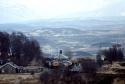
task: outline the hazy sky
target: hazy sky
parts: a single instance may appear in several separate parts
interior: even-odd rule
[[[125,0],[0,0],[0,22],[13,22],[27,20],[38,19],[42,19],[59,18],[65,18],[82,17],[94,17],[111,16],[125,16]]]

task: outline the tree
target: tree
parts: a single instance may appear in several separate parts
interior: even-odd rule
[[[19,32],[15,33],[15,32],[11,34],[11,39],[10,37],[11,43],[11,47],[10,45],[12,55],[11,60],[18,65],[22,66],[26,66],[31,63],[31,60],[32,62],[35,58],[35,61],[40,63],[41,61],[42,63],[42,58],[41,49],[39,43],[35,40],[27,37],[22,33]]]
[[[96,60],[98,67],[101,67],[103,63],[103,61],[100,53],[98,53],[96,57]]]
[[[86,58],[87,59],[82,59],[81,61],[82,69],[83,74],[84,73],[83,77],[84,75],[84,79],[83,79],[85,82],[85,84],[94,84],[93,81],[95,81],[96,76],[95,78],[97,70],[97,65],[94,59]]]
[[[111,47],[111,48],[103,50],[102,52],[102,56],[103,54],[105,56],[105,60],[107,60],[111,63],[114,61],[119,61],[123,60],[124,57],[123,48],[122,48],[118,45],[116,44]]]
[[[19,65],[23,65],[24,61],[23,63],[23,59],[25,58],[23,51],[23,49],[24,43],[25,43],[27,38],[26,37],[23,33],[17,32],[18,33],[14,33],[16,32],[12,33],[10,38],[11,44],[10,48],[11,48],[12,57],[11,60],[15,63]]]
[[[25,58],[26,59],[28,63],[34,60],[35,61],[37,61],[40,65],[42,62],[42,58],[43,60],[42,55],[41,49],[39,44],[36,40],[32,39],[28,39],[24,44],[23,50]],[[26,64],[27,64],[27,63],[26,62]]]
[[[27,66],[29,64],[35,59],[35,61],[39,64],[43,63],[42,62],[43,56],[42,58],[42,53],[39,43],[34,39],[28,37],[23,34],[24,33],[18,32],[14,32],[11,34],[9,34],[5,32],[0,32],[0,60],[7,62],[7,61],[11,61],[20,66]]]
[[[91,73],[89,74],[96,73],[97,68],[96,63],[94,60],[87,58],[89,59],[82,59],[80,63],[81,63],[82,67],[82,72],[87,73]]]
[[[9,34],[5,32],[0,32],[0,59],[3,60],[7,60],[9,55],[8,56],[9,52],[10,41],[9,38]]]

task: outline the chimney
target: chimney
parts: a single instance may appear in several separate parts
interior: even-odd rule
[[[61,58],[62,54],[62,50],[59,50],[59,61]]]
[[[62,54],[62,50],[61,51],[60,49],[59,54]]]

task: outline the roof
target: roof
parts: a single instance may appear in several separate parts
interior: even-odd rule
[[[58,56],[57,54],[54,58],[66,59],[68,59],[68,56],[61,54]]]
[[[20,67],[15,64],[11,62],[9,62],[5,64],[1,66],[0,65],[0,69],[7,65],[9,65],[15,68],[19,68]]]

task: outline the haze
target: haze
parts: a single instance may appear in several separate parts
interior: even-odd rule
[[[0,0],[0,23],[4,23],[19,22],[27,20],[45,19],[49,19],[68,18],[74,18],[78,17],[82,18],[91,17],[100,17],[121,16],[125,16],[125,0]]]

